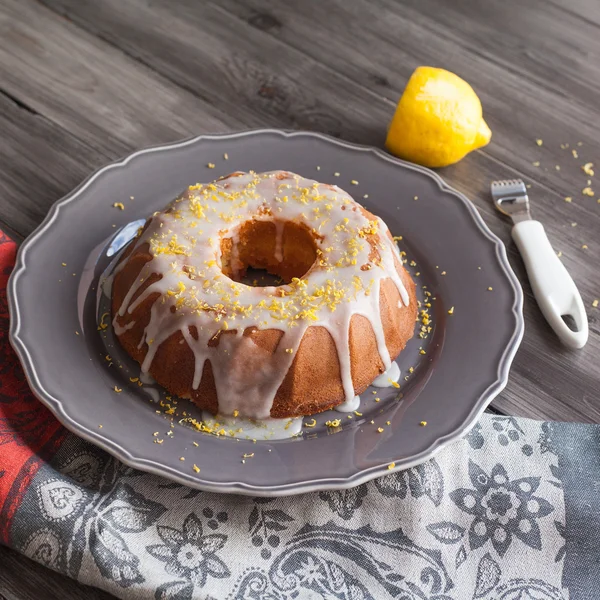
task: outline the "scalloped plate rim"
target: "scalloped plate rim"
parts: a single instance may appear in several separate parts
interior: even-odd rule
[[[305,493],[320,490],[340,490],[354,487],[377,477],[416,466],[431,458],[446,445],[459,439],[471,429],[489,404],[506,386],[511,365],[524,333],[524,321],[522,313],[523,295],[521,286],[508,261],[504,244],[487,226],[476,208],[466,196],[451,187],[436,173],[427,168],[396,158],[377,148],[345,141],[317,132],[261,128],[230,133],[202,134],[171,143],[153,145],[131,153],[96,170],[73,190],[55,202],[42,222],[19,247],[14,268],[7,285],[10,317],[9,339],[22,364],[28,382],[33,393],[69,431],[105,450],[128,466],[168,478],[183,485],[213,492],[275,497]],[[380,159],[410,170],[416,171],[434,180],[441,191],[454,197],[466,207],[479,232],[495,245],[496,257],[514,293],[514,300],[511,310],[515,318],[515,328],[499,362],[496,381],[490,384],[477,400],[462,426],[434,440],[426,449],[408,458],[397,460],[394,468],[389,470],[388,463],[361,470],[351,476],[343,478],[330,477],[278,485],[256,486],[237,481],[218,483],[184,476],[179,472],[163,464],[133,455],[116,441],[97,431],[90,430],[82,426],[67,413],[61,400],[46,392],[36,372],[34,363],[24,342],[19,336],[21,320],[17,298],[17,283],[25,271],[28,250],[34,246],[36,240],[49,229],[59,215],[61,207],[74,201],[105,172],[124,167],[135,158],[147,154],[179,148],[214,139],[232,139],[261,134],[275,134],[286,138],[301,137],[315,137],[342,147],[373,154]]]

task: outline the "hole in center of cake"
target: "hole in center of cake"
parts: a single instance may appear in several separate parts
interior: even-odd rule
[[[267,285],[279,285],[288,283],[294,278],[302,278],[310,269],[317,258],[317,249],[313,235],[307,227],[290,221],[267,221],[251,220],[244,223],[221,240],[221,267],[224,274],[235,281],[260,287]]]

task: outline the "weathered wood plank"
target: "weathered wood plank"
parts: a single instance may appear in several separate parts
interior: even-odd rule
[[[217,5],[230,11],[241,19],[342,72],[354,80],[395,101],[403,86],[402,82],[416,64],[428,64],[427,59],[462,62],[467,66],[473,61],[466,61],[461,49],[468,49],[479,61],[480,77],[494,65],[521,76],[525,84],[541,87],[552,97],[567,99],[595,110],[595,94],[600,88],[600,63],[589,59],[597,55],[600,48],[597,26],[544,0],[534,0],[525,4],[512,0],[504,2],[463,2],[456,6],[440,0],[410,0],[403,2],[380,0],[376,3],[361,0],[351,3],[335,0],[324,2],[308,0],[300,12],[294,5],[273,0],[220,0]],[[440,51],[442,46],[460,51],[451,57]],[[488,89],[488,94],[505,83],[503,79]]]
[[[129,29],[135,25],[135,21],[147,22],[147,15],[142,12],[144,8],[144,3],[141,3],[133,9],[131,15],[115,10],[104,10],[105,3],[74,2],[73,0],[45,0],[53,6],[58,5],[61,11],[66,13],[71,18],[76,19],[84,27],[88,27],[92,31],[96,32],[110,40],[114,43],[121,44],[125,50],[130,51],[129,44],[120,34],[121,30]],[[183,83],[187,81],[179,78],[180,70],[184,72],[183,78],[188,69],[178,68],[181,63],[194,62],[195,58],[191,52],[183,52],[187,47],[176,48],[183,51],[173,53],[177,56],[164,58],[164,53],[151,48],[149,44],[143,41],[147,38],[145,29],[137,33],[142,39],[141,43],[142,47],[137,46],[136,53],[145,59],[152,60],[154,53],[158,62],[157,68],[163,68],[165,62],[169,61],[175,61],[175,68],[171,68],[170,63],[167,68],[170,72],[172,77],[177,79],[178,83]],[[185,26],[179,21],[184,19],[188,23],[193,24],[195,16],[200,24],[200,16],[204,17],[205,15],[195,15],[194,10],[197,4],[189,5],[187,11],[182,15],[178,14],[172,14],[170,22],[172,26],[169,32],[165,33],[163,38],[155,44],[155,48],[160,48],[162,44],[180,43],[178,41],[174,43],[172,37],[179,39],[186,32],[182,29],[181,31],[177,28]],[[532,153],[530,158],[540,158],[540,154],[547,151],[552,146],[549,142],[544,148],[540,149],[534,144],[533,137],[527,140],[527,147]],[[580,171],[580,163],[569,163],[565,166],[565,170],[572,170],[566,176],[569,180],[569,191],[573,194],[572,178],[573,173],[583,176]],[[309,30],[294,30],[286,36],[282,36],[288,39],[308,39]],[[344,49],[364,57],[365,43],[377,41],[374,39],[366,40],[362,48],[356,46],[346,48],[347,42]],[[590,202],[586,198],[580,197],[582,210],[591,212]],[[558,208],[553,208],[553,212],[556,210],[562,211],[566,221],[569,216],[568,208],[572,208],[565,205],[559,205]],[[329,29],[325,29],[328,33],[328,41],[331,46],[340,36],[331,35],[332,33]],[[531,168],[531,173],[539,179],[544,179],[539,175],[544,173],[543,168],[537,169]],[[236,35],[235,40],[248,33],[247,28],[239,31],[235,30]],[[165,4],[164,2],[155,2],[151,5],[153,11]],[[318,13],[314,19],[314,30],[318,29],[320,21]],[[553,163],[554,154],[546,160],[543,156],[544,161],[554,167]],[[178,4],[174,11],[181,11],[185,2]],[[333,24],[338,22],[337,15],[334,14],[330,19]],[[355,66],[358,62],[353,60],[348,60],[345,64]],[[218,89],[221,97],[228,95],[226,90]],[[553,169],[549,169],[549,175],[554,176],[559,172]],[[391,108],[387,108],[385,117],[388,118],[391,113]],[[451,180],[452,176],[452,170],[447,170],[447,175]],[[321,26],[327,28],[328,26],[326,20]],[[338,82],[332,76],[331,81],[335,84]],[[527,163],[520,161],[520,167]],[[400,80],[398,84],[404,84],[404,80]],[[563,152],[562,155],[563,160],[567,153]],[[170,6],[162,10],[169,10],[171,4],[167,3]],[[233,98],[228,101],[234,102],[237,98]],[[509,107],[509,111],[513,112],[513,107]],[[343,23],[346,22],[340,18],[339,21]],[[283,125],[284,123],[277,122],[278,125]],[[558,153],[558,143],[555,149]],[[262,46],[266,45],[263,39]],[[151,14],[149,18],[155,18]],[[361,30],[365,29],[361,25]],[[227,97],[223,99],[227,102]],[[278,6],[284,6],[279,3]],[[351,58],[355,56],[352,53]],[[333,33],[337,33],[334,29]],[[558,195],[554,198],[558,199]]]
[[[199,131],[219,131],[229,127],[240,127],[234,115],[225,116],[218,108],[173,85],[164,78],[60,17],[35,1],[5,0],[0,5],[0,87],[34,111],[40,112],[95,148],[112,156],[123,154],[132,148],[190,136]]]
[[[27,236],[41,221],[53,203],[77,185],[92,171],[113,157],[92,149],[44,117],[20,106],[11,99],[0,93],[0,166],[0,219],[21,237]]]
[[[0,600],[4,597],[9,600],[110,600],[115,597],[97,589],[82,585],[66,577],[52,571],[32,561],[13,550],[0,545]]]
[[[102,2],[68,3],[45,1],[47,5],[58,10],[79,25],[155,69],[181,87],[191,90],[200,97],[242,120],[246,127],[274,126],[322,131],[351,140],[378,145],[383,141],[389,108],[379,103],[373,104],[373,95],[348,79],[338,76],[329,69],[277,40],[264,36],[261,32],[205,2],[183,3],[132,1],[106,0]]]
[[[155,66],[181,84],[188,86],[196,85],[188,77],[197,63],[213,70],[218,69],[222,54],[220,47],[215,53],[219,58],[207,58],[202,48],[191,47],[185,40],[192,39],[192,32],[201,32],[204,24],[211,21],[211,15],[196,3],[180,2],[175,6],[167,2],[153,2],[151,10],[140,0],[128,3],[129,11],[118,10],[110,4],[69,0],[44,0],[85,27],[149,62],[155,61]],[[501,156],[492,156],[504,161],[509,155],[513,167],[518,164],[520,172],[556,191],[554,197],[544,193],[549,202],[548,209],[554,219],[559,216],[561,226],[569,226],[573,220],[586,221],[589,215],[598,214],[594,201],[581,195],[580,190],[585,187],[586,179],[580,168],[584,160],[594,156],[596,150],[600,151],[598,144],[580,150],[582,157],[580,161],[575,161],[568,151],[560,150],[559,134],[554,134],[541,149],[534,142],[538,128],[532,131],[520,143],[514,136],[523,137],[523,126],[511,120],[519,104],[510,96],[501,105],[506,114],[506,123],[499,124],[490,151],[497,147],[501,148]],[[326,8],[332,11],[328,21],[326,11],[321,15],[315,10],[326,3],[316,3],[311,7],[312,25],[298,30],[297,25],[305,11],[298,11],[298,19],[287,19],[296,29],[280,32],[281,44],[269,39],[272,35],[262,31],[270,22],[266,12],[258,33],[250,30],[257,28],[226,20],[229,15],[219,15],[223,35],[227,35],[226,24],[230,24],[227,42],[229,56],[247,50],[247,43],[241,41],[246,37],[265,54],[279,54],[281,46],[292,40],[297,44],[299,40],[311,48],[316,47],[324,60],[330,61],[335,52],[326,53],[324,45],[338,49],[339,56],[348,55],[347,61],[331,63],[332,68],[363,81],[369,77],[391,77],[392,63],[385,75],[366,71],[364,66],[358,67],[370,53],[365,50],[370,49],[378,56],[393,56],[393,48],[385,46],[380,51],[374,52],[378,41],[375,30],[362,25],[369,21],[367,14],[360,14],[352,21],[347,14],[335,13],[336,3],[328,3]],[[377,116],[381,130],[392,113],[391,101],[384,105],[385,98],[377,99],[372,96],[367,100],[355,96],[354,103],[369,107],[367,112],[372,112],[377,106]],[[213,81],[213,92],[202,89],[196,84],[197,93],[212,94],[231,105],[239,100],[238,90],[224,87],[220,81]],[[272,111],[272,106],[259,103],[255,105],[255,111],[264,111],[263,122],[284,126],[290,124]],[[150,38],[150,34],[155,28],[155,24],[147,22],[167,17],[159,15],[161,10],[170,15],[170,27],[161,32],[160,39]],[[275,79],[289,62],[280,60],[270,65],[274,72],[272,90],[278,89]],[[339,78],[332,72],[326,89],[339,86]],[[392,93],[395,99],[406,79],[396,76],[394,80],[398,89]],[[547,124],[550,134],[556,131],[556,112]],[[576,201],[570,205],[555,202],[570,194]],[[572,143],[579,139],[584,128],[577,122],[577,130],[573,135]],[[350,31],[352,43],[342,35],[350,23],[356,23]],[[247,20],[255,25],[261,21],[255,17],[262,15],[254,11]],[[280,10],[294,11],[287,3],[275,3]],[[502,82],[504,74],[494,73],[496,82]],[[124,34],[125,30],[134,32],[130,42]],[[541,158],[542,164],[539,169],[531,164]],[[385,23],[377,22],[380,31],[386,31]],[[296,62],[303,62],[303,55],[296,53]],[[195,80],[205,82],[204,71]],[[352,3],[352,10],[357,11],[361,3]],[[562,162],[561,171],[557,171],[553,166]],[[446,176],[452,181],[452,170],[447,170]],[[577,230],[582,237],[592,232]],[[260,0],[253,0],[257,4],[273,4]],[[527,156],[517,156],[517,147]],[[347,122],[346,130],[352,129],[353,122]],[[389,11],[378,11],[384,13],[380,19],[385,19]],[[344,137],[357,138],[359,132]],[[529,95],[537,98],[539,89]],[[354,33],[362,33],[363,38],[356,37]],[[502,136],[509,139],[506,143],[502,143]],[[529,118],[528,123],[536,123],[535,119]],[[295,66],[294,73],[303,70]],[[371,38],[364,37],[370,30]],[[412,69],[414,64],[409,67],[406,77]],[[490,114],[493,121],[497,112]],[[313,32],[322,32],[321,38]],[[341,3],[341,7],[347,7],[348,3]],[[261,44],[255,43],[258,35]],[[438,55],[444,54],[440,47]],[[572,184],[577,180],[577,188]],[[131,46],[136,43],[135,51]],[[318,44],[320,38],[323,44]]]
[[[560,0],[547,0],[563,11],[571,14],[583,21],[600,26],[600,12],[598,4],[595,0],[571,0],[568,2],[564,2]]]
[[[247,19],[249,26],[227,20],[228,15],[220,15],[223,36],[227,35],[225,26],[229,22],[228,54],[246,51],[247,43],[240,41],[247,37],[266,54],[279,54],[281,47],[291,43],[317,49],[322,59],[331,62],[330,67],[360,81],[382,77],[390,88],[395,60],[392,42],[385,45],[386,19],[398,18],[389,10],[371,10],[365,14],[363,4],[334,2],[324,3],[313,2],[307,11],[298,11],[297,20],[288,15],[288,23],[295,28],[287,31],[278,16],[254,11]],[[502,115],[503,121],[497,126],[493,144],[485,152],[545,186],[544,192],[535,200],[539,218],[556,222],[556,227],[568,232],[571,222],[578,222],[581,229],[576,230],[579,238],[592,239],[593,231],[589,218],[598,216],[595,201],[582,195],[580,191],[586,186],[586,178],[581,169],[584,160],[590,160],[600,153],[600,146],[593,140],[578,150],[582,158],[576,161],[567,150],[560,150],[560,143],[565,140],[558,131],[568,131],[573,145],[587,133],[580,122],[575,120],[571,130],[555,127],[560,114],[553,109],[550,119],[526,117],[527,128],[512,118],[520,109],[521,100],[510,95],[501,102],[495,101],[490,108],[490,121]],[[212,16],[206,9],[186,0],[175,5],[163,1],[153,2],[151,10],[140,0],[129,3],[130,11],[119,11],[109,3],[79,2],[72,0],[44,0],[79,23],[148,62],[155,61],[155,66],[181,84],[188,86],[195,85],[188,77],[195,64],[201,63],[216,69],[218,65],[215,58],[206,60],[204,50],[191,47],[180,40],[190,38],[193,30],[199,33]],[[377,98],[372,94],[367,102],[362,96],[352,99],[357,105],[362,101],[371,113],[376,106],[380,129],[387,122],[393,110],[389,98]],[[159,11],[170,15],[170,27],[165,29],[160,38],[147,41],[156,24],[147,22],[165,17]],[[226,89],[217,80],[212,94],[217,95],[225,102],[235,103],[238,98],[236,90]],[[266,111],[263,119],[274,125],[283,126],[289,125],[268,107],[258,103],[255,111]],[[380,66],[387,68],[386,73],[369,71],[365,63],[372,54],[382,58]],[[532,111],[540,112],[536,104],[543,104],[542,90],[535,89],[527,96]],[[544,123],[550,137],[540,149],[534,141],[540,129],[536,123]],[[256,5],[276,6],[280,10],[295,11],[290,4],[253,0]],[[494,87],[504,88],[507,72],[493,72]],[[279,59],[270,65],[276,78],[289,61]],[[395,75],[393,98],[397,97],[406,80]],[[327,86],[336,88],[340,79],[332,71]],[[274,44],[271,31],[277,28],[273,23],[280,23],[279,41]],[[452,182],[458,166],[444,171],[444,175]],[[508,168],[498,165],[496,176],[500,173],[515,176]],[[306,62],[306,55],[299,52],[294,56],[297,62]],[[381,14],[375,24],[368,18],[371,13]],[[561,201],[568,194],[575,199],[570,205]],[[355,15],[340,12],[341,8],[357,13],[362,6],[363,11]],[[133,41],[127,41],[126,30],[134,32]],[[439,58],[443,58],[444,47],[437,49]],[[414,58],[406,73],[406,77],[415,65]],[[248,30],[257,28],[260,44],[256,43],[257,33]],[[539,168],[532,165],[539,159],[542,163]],[[211,94],[195,86],[198,93]],[[304,18],[305,28],[296,25]],[[580,242],[569,235],[566,241]],[[355,138],[360,134],[356,132],[346,137]],[[228,0],[234,7],[238,6],[235,0]],[[561,162],[561,171],[553,168]],[[353,127],[350,121],[345,129]],[[338,51],[326,52],[327,48]]]
[[[218,5],[225,6],[244,21],[343,74],[392,103],[397,101],[412,70],[420,64],[431,64],[455,71],[472,83],[483,100],[485,114],[494,132],[493,143],[484,152],[520,170],[528,176],[547,185],[561,194],[575,196],[588,212],[596,209],[594,203],[579,193],[586,183],[580,168],[584,160],[574,161],[569,149],[561,150],[560,143],[583,141],[586,148],[579,153],[591,160],[600,155],[600,123],[596,99],[600,88],[600,61],[590,59],[600,54],[600,32],[593,26],[581,27],[576,17],[571,17],[566,28],[560,10],[540,0],[528,3],[462,3],[458,6],[435,0],[401,3],[385,0],[376,3],[308,0],[298,12],[292,5],[271,0],[225,0]],[[547,140],[542,148],[536,147],[535,138]],[[538,160],[543,164],[538,168],[532,164]],[[553,167],[561,165],[560,172]]]

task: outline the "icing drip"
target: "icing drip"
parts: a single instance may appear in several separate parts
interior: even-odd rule
[[[400,378],[401,372],[399,367],[396,362],[392,362],[390,367],[383,373],[376,378],[372,383],[373,386],[381,388],[390,387],[393,385],[392,382],[397,383]]]
[[[146,385],[155,385],[156,381],[149,374],[142,372],[140,372],[139,378],[142,383]]]
[[[143,393],[150,397],[150,398],[153,402],[158,403],[160,402],[160,392],[157,388],[147,387],[143,389]]]
[[[131,321],[122,326],[115,322],[114,325],[114,329],[116,336],[121,335],[135,326],[135,321]]]
[[[350,413],[356,411],[360,406],[360,396],[356,395],[349,401],[347,400],[343,403],[337,406],[335,410],[342,413]]]
[[[179,331],[194,354],[193,388],[198,389],[206,360],[210,361],[217,390],[220,414],[237,414],[252,419],[268,419],[274,398],[292,363],[306,329],[313,324],[325,327],[335,342],[346,404],[355,402],[348,337],[351,317],[356,314],[366,317],[372,325],[380,357],[386,369],[394,367],[386,343],[380,312],[380,291],[382,281],[389,279],[394,282],[403,304],[408,305],[409,297],[395,266],[402,264],[397,245],[388,237],[386,224],[379,218],[369,218],[346,192],[337,187],[323,184],[290,173],[277,172],[236,174],[209,184],[191,186],[163,212],[153,214],[144,231],[134,243],[136,247],[147,245],[153,260],[146,262],[126,295],[113,321],[117,335],[133,325],[128,323],[122,327],[117,323],[154,293],[158,299],[151,305],[150,318],[138,346],[149,345],[141,370],[147,374],[160,344]],[[239,263],[239,227],[250,220],[275,222],[275,259],[281,263],[284,258],[284,230],[286,221],[306,227],[314,234],[317,259],[306,275],[279,287],[251,287],[228,278],[221,269],[221,240],[231,238],[231,266],[234,270]],[[283,335],[275,350],[270,352],[259,347],[247,333],[252,328],[281,330]],[[154,273],[162,276],[134,299],[143,285]],[[218,334],[218,345],[208,343]],[[114,272],[119,272],[124,267],[124,260]]]
[[[144,385],[141,389],[143,393],[150,397],[153,402],[158,403],[160,402],[160,390],[156,387],[157,383],[150,375],[146,373],[140,372],[139,379]]]

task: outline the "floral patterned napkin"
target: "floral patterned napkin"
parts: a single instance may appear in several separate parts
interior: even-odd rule
[[[15,246],[7,237],[0,238],[0,541],[47,566],[87,584],[107,590],[119,598],[170,600],[211,599],[288,600],[321,599],[550,600],[600,597],[600,427],[549,423],[486,414],[464,439],[448,447],[426,463],[346,491],[320,492],[278,499],[244,497],[200,492],[127,467],[92,445],[65,431],[29,391],[16,357],[9,346],[5,284],[14,260]]]

